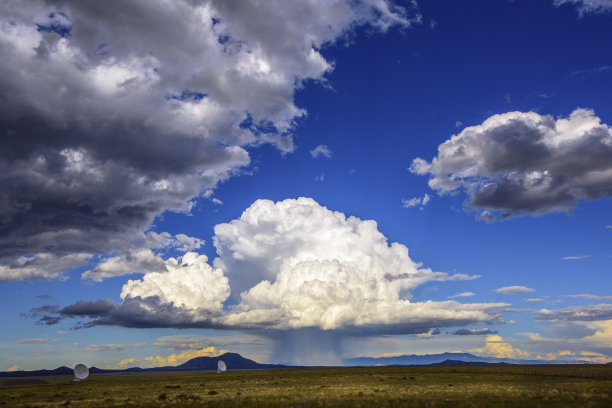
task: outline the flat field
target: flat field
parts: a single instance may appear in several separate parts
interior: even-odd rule
[[[15,407],[114,407],[118,406],[157,407],[173,406],[180,407],[301,407],[314,406],[339,407],[612,407],[612,365],[512,366],[433,366],[321,368],[274,370],[231,370],[219,375],[210,371],[94,374],[84,381],[74,383],[71,377],[64,376],[11,379],[0,378],[0,406]]]

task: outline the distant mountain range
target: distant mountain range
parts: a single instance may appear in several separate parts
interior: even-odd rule
[[[236,369],[269,369],[292,368],[291,366],[272,364],[261,364],[249,359],[243,357],[236,353],[226,353],[216,357],[198,357],[190,360],[178,366],[171,366],[147,368],[134,367],[120,370],[116,369],[100,369],[96,367],[89,368],[90,374],[102,373],[123,372],[165,371],[184,371],[207,370],[216,370],[218,361],[223,360],[229,370]],[[62,375],[72,375],[74,369],[64,366],[51,370],[45,370],[0,372],[0,377],[22,377],[39,376]]]
[[[477,356],[469,353],[442,353],[440,354],[416,355],[405,355],[389,357],[359,357],[342,360],[345,366],[368,366],[385,365],[389,366],[412,365],[474,365],[497,364],[588,364],[592,362],[579,360],[567,361],[553,360],[555,361],[509,359]],[[243,369],[268,369],[299,368],[295,366],[275,364],[261,364],[235,353],[226,353],[216,357],[198,357],[190,360],[178,366],[170,366],[150,368],[135,367],[122,370],[102,369],[95,367],[89,369],[91,374],[101,373],[124,372],[162,371],[178,371],[217,370],[217,361],[222,360],[226,363],[228,370]],[[62,375],[73,375],[73,369],[65,366],[50,370],[19,371],[5,372],[0,372],[0,377],[20,377]]]
[[[343,364],[349,366],[397,365],[426,365],[439,364],[446,361],[453,361],[460,365],[461,362],[480,363],[488,363],[493,364],[497,363],[518,364],[591,364],[591,362],[582,360],[527,360],[506,358],[486,357],[477,356],[469,353],[442,353],[440,354],[414,355],[404,355],[388,357],[361,357],[351,358],[343,360]]]

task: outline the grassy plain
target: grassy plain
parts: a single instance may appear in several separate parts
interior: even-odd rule
[[[513,366],[433,366],[295,369],[279,370],[231,370],[219,375],[214,372],[161,372],[106,374],[93,374],[86,381],[74,382],[67,376],[23,378],[16,381],[40,382],[37,384],[16,384],[14,379],[0,379],[0,406],[15,407],[116,407],[120,406],[153,407],[291,407],[321,406],[328,407],[602,407],[612,407],[612,365]]]

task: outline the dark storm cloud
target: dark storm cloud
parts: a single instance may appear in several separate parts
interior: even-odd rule
[[[81,322],[74,327],[78,329],[96,326],[116,326],[132,328],[215,328],[224,329],[229,328],[219,322],[218,316],[204,312],[198,313],[188,309],[176,306],[172,303],[163,302],[156,296],[127,298],[121,303],[117,304],[108,299],[101,299],[94,302],[81,300],[74,304],[63,308],[58,314],[63,318],[68,317],[72,318],[87,317],[93,319],[87,322]]]
[[[96,317],[105,316],[109,314],[117,308],[117,306],[111,299],[100,299],[94,302],[90,301],[80,300],[74,304],[63,308],[60,313],[64,316],[72,317],[85,316],[92,318]]]
[[[482,211],[479,218],[489,221],[530,214],[535,215],[559,211],[571,212],[579,200],[590,200],[612,196],[612,130],[589,110],[577,109],[567,118],[556,119],[531,112],[527,113],[513,112],[492,116],[480,125],[466,128],[459,134],[452,137],[438,147],[438,155],[429,163],[421,159],[415,159],[410,169],[413,173],[430,176],[429,185],[441,195],[464,191],[469,197],[467,205],[473,209]]]
[[[58,315],[59,307],[56,305],[43,305],[43,306],[31,309],[27,312],[19,314],[23,317],[33,319],[37,319],[36,324],[41,325],[54,325],[58,323],[63,318]]]
[[[467,335],[480,335],[497,334],[498,332],[487,328],[478,330],[474,329],[471,330],[467,329],[459,329],[451,334],[464,336]]]
[[[572,321],[593,321],[612,320],[612,304],[598,304],[600,305],[578,306],[573,306],[556,310],[551,310],[543,309],[536,313],[535,318],[538,320],[549,320]]]
[[[93,319],[87,322],[79,322],[74,328],[79,329],[97,326],[114,326],[132,328],[203,328],[225,330],[246,330],[263,335],[280,331],[274,328],[278,321],[259,321],[255,323],[236,323],[228,324],[225,312],[216,314],[203,311],[195,311],[176,306],[172,303],[161,302],[159,297],[153,296],[145,298],[129,298],[119,304],[106,300],[99,300],[95,302],[80,301],[59,311],[59,318],[72,317],[70,318],[87,317]],[[406,322],[399,324],[373,324],[357,326],[347,326],[333,331],[339,336],[364,336],[381,333],[398,335],[427,333],[434,328],[432,334],[440,334],[438,327],[448,327],[478,323],[480,319],[442,318],[425,318],[418,321]],[[492,317],[490,324],[504,324],[500,316]],[[288,330],[279,330],[283,332]]]
[[[8,0],[0,3],[0,218],[0,281],[60,278],[65,271],[85,264],[95,255],[125,253],[142,248],[146,240],[143,234],[156,216],[168,210],[189,212],[195,199],[229,177],[240,173],[251,161],[245,147],[270,143],[283,152],[293,151],[292,133],[296,119],[307,113],[293,104],[294,91],[306,80],[322,80],[332,67],[317,50],[360,24],[369,24],[383,31],[392,25],[407,27],[419,17],[409,18],[405,9],[385,2],[366,0],[352,4],[339,0],[324,3],[227,1],[107,1],[103,2],[74,0],[28,1]]]

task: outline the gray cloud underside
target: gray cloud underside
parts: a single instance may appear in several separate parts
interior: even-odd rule
[[[534,289],[523,286],[509,286],[505,287],[502,287],[495,290],[495,292],[510,295],[527,293],[532,292],[534,292]]]
[[[129,298],[118,304],[109,299],[102,299],[95,301],[79,301],[60,310],[53,306],[55,313],[51,316],[59,321],[68,318],[89,318],[90,320],[76,324],[73,328],[78,329],[96,326],[115,326],[131,328],[198,328],[228,330],[246,330],[265,335],[261,330],[279,332],[288,331],[278,327],[278,320],[235,323],[227,324],[228,317],[232,317],[231,312],[215,313],[208,311],[200,311],[196,313],[192,310],[176,306],[172,303],[162,303],[158,297],[153,296],[145,298]],[[435,328],[463,326],[476,323],[503,324],[501,316],[494,311],[504,304],[471,304],[463,305],[456,302],[445,302],[443,308],[450,310],[457,308],[468,310],[486,310],[487,314],[463,317],[451,314],[446,317],[432,313],[424,313],[396,323],[383,322],[358,325],[346,325],[333,331],[349,335],[365,335],[373,333],[398,334],[416,334],[425,333]],[[160,343],[161,347],[180,348],[169,343]],[[414,307],[422,307],[424,303],[414,303]]]
[[[475,329],[471,330],[467,329],[459,329],[452,333],[452,334],[457,335],[463,335],[461,336],[468,335],[482,335],[495,334],[499,332],[491,330],[486,328],[484,329],[477,330]]]
[[[146,346],[146,343],[129,343],[121,344],[105,343],[107,344],[89,345],[84,348],[85,351],[103,352],[108,351],[118,351],[133,348],[137,348]]]
[[[266,345],[267,343],[261,337],[250,335],[242,334],[239,336],[221,336],[209,337],[197,335],[180,335],[164,336],[159,338],[151,345],[171,350],[180,350],[199,349],[213,346],[218,348],[221,347],[233,347],[245,345]]]
[[[598,304],[600,305],[578,306],[573,306],[556,310],[551,310],[543,309],[536,313],[535,318],[538,320],[548,320],[571,321],[593,321],[612,320],[612,304]]]
[[[581,339],[588,336],[591,336],[597,332],[595,329],[586,327],[584,324],[579,324],[571,322],[564,322],[552,325],[548,328],[548,332],[556,339]]]
[[[143,299],[139,297],[126,299],[121,303],[117,304],[108,299],[102,299],[95,301],[86,301],[82,300],[59,311],[59,318],[91,318],[87,323],[75,326],[75,328],[84,328],[96,326],[118,326],[132,328],[222,328],[227,328],[217,322],[218,317],[207,313],[195,318],[192,310],[177,307],[172,303],[161,303],[159,297],[152,296]]]
[[[438,147],[438,154],[430,163],[418,158],[414,160],[410,169],[414,174],[429,175],[429,186],[441,195],[465,192],[469,198],[467,205],[473,209],[482,211],[479,217],[487,221],[530,214],[535,215],[560,211],[570,212],[580,200],[590,200],[612,196],[612,129],[604,123],[591,110],[577,109],[568,117],[556,119],[534,113],[511,112],[492,116],[479,125],[465,128],[460,134],[453,136]]]
[[[0,3],[0,228],[0,281],[58,278],[65,270],[86,264],[93,255],[128,251],[142,246],[146,240],[143,233],[163,211],[190,211],[195,198],[229,177],[240,173],[251,162],[246,148],[266,143],[275,145],[282,152],[293,151],[292,133],[297,119],[307,113],[294,104],[293,94],[306,80],[323,81],[332,67],[317,50],[350,33],[358,25],[368,25],[382,32],[392,26],[407,27],[420,17],[408,17],[408,10],[380,0],[312,2],[203,0],[166,2],[137,0],[104,2],[68,0],[26,2],[13,0]]]

